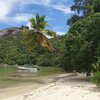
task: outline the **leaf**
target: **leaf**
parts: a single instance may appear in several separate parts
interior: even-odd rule
[[[42,34],[38,34],[37,39],[38,43],[42,46],[50,50],[51,51],[55,50],[54,49],[48,40],[47,37]]]
[[[41,33],[47,35],[51,37],[57,37],[57,35],[54,31],[48,30],[41,30]]]

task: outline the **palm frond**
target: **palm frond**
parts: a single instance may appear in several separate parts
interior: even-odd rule
[[[39,45],[50,50],[50,51],[54,51],[54,49],[50,43],[45,35],[41,34],[35,34],[37,33],[29,35],[25,38],[25,39],[27,46],[28,44],[29,51],[31,51]]]
[[[52,37],[56,37],[57,36],[56,33],[50,30],[45,30],[45,29],[48,25],[47,21],[45,21],[45,16],[40,16],[37,14],[35,18],[32,18],[29,20],[31,23],[33,30],[28,30],[30,29],[23,30],[24,35],[25,34],[24,38],[25,36],[24,40],[25,38],[25,42],[28,46],[29,50],[31,51],[36,47],[39,45],[41,45],[43,47],[47,48],[51,51],[54,51],[54,49],[50,43],[48,39],[45,35],[48,35]]]
[[[35,38],[30,41],[32,42],[29,42],[28,46],[28,50],[31,51],[33,51],[34,47],[35,49],[36,47],[38,44],[38,43],[35,39]]]
[[[51,37],[57,37],[57,36],[56,32],[49,30],[41,30],[41,33],[47,35]]]
[[[31,18],[29,21],[31,22],[31,27],[36,30],[37,29],[38,29],[37,23],[35,18]]]
[[[27,45],[28,44],[31,42],[35,35],[35,32],[33,30],[23,29],[22,33],[21,33],[23,36],[23,41],[22,42]]]
[[[38,34],[37,36],[37,40],[38,44],[42,45],[41,46],[46,48],[50,50],[50,51],[54,51],[54,49],[48,40],[46,36],[42,34]]]
[[[47,16],[41,16],[41,18],[40,18],[43,23],[45,21],[45,17]]]

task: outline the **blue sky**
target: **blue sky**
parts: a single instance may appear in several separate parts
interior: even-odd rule
[[[53,30],[57,32],[57,33],[61,35],[66,33],[68,30],[68,26],[66,24],[67,19],[71,17],[72,13],[70,9],[70,7],[73,3],[73,0],[0,0],[0,29],[3,29],[11,27],[19,27],[23,25],[31,26],[30,25],[30,24],[28,20],[28,19],[33,17],[38,13],[40,15],[46,15],[46,19],[48,22],[50,26],[49,28],[48,26],[48,28]]]

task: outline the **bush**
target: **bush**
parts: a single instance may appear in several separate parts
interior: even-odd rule
[[[100,86],[100,72],[96,72],[96,74],[95,72],[91,78],[91,81],[97,85]]]
[[[98,60],[93,64],[92,65],[94,70],[92,70],[97,72],[100,71],[100,57],[96,57]]]

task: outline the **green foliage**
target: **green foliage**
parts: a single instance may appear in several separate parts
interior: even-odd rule
[[[30,21],[32,30],[26,29],[23,30],[23,33],[25,33],[25,37],[27,37],[25,39],[27,42],[28,47],[31,52],[35,47],[40,46],[47,48],[52,51],[54,51],[54,49],[50,43],[48,39],[45,35],[47,35],[55,37],[56,35],[56,33],[50,30],[48,30],[44,29],[48,26],[48,22],[46,21],[45,20],[45,16],[40,16],[37,14],[35,18],[32,18],[28,21]]]
[[[62,61],[63,66],[64,64],[64,69],[67,71],[71,71],[76,70],[78,72],[86,72],[87,74],[91,73],[91,72],[93,69],[92,64],[96,62],[98,60],[94,57],[96,56],[99,57],[100,51],[99,52],[100,46],[100,13],[95,13],[97,14],[94,14],[86,18],[80,20],[75,23],[71,26],[67,35],[66,34],[66,38],[65,45],[66,45],[64,57],[63,56],[64,61]]]
[[[91,78],[91,81],[97,85],[100,86],[100,72],[96,72],[96,74],[95,72]]]
[[[71,10],[74,11],[75,14],[67,21],[68,25],[73,25],[77,20],[78,22],[78,20],[83,18],[83,19],[88,16],[92,15],[92,14],[100,12],[100,0],[74,0],[74,4],[71,6]]]
[[[80,19],[83,18],[77,15],[73,15],[69,20],[68,18],[67,25],[71,26],[72,25]]]
[[[37,14],[35,18],[31,18],[30,20],[33,30],[29,30],[28,27],[22,26],[20,29],[22,30],[22,34],[18,34],[12,35],[14,34],[7,35],[3,37],[1,37],[0,42],[0,63],[5,63],[10,65],[10,64],[12,65],[17,64],[21,65],[26,64],[37,64],[43,66],[51,66],[55,65],[57,66],[58,59],[57,55],[52,52],[53,53],[49,52],[52,51],[55,49],[53,48],[57,45],[53,45],[55,46],[53,47],[49,41],[49,39],[44,35],[50,35],[48,36],[56,37],[56,33],[50,30],[45,30],[46,26],[48,26],[47,22],[45,20],[45,16],[40,16]],[[46,49],[43,48],[43,47],[48,48]],[[58,48],[61,46],[57,46]],[[49,51],[47,50],[48,49],[51,50]],[[52,41],[51,38],[50,41]],[[56,64],[53,63],[57,62],[56,63]],[[35,48],[36,47],[38,48]]]
[[[94,0],[94,7],[93,5],[94,12],[100,12],[100,0]]]
[[[47,16],[39,16],[37,13],[36,18],[32,18],[30,19],[31,25],[32,28],[36,30],[41,30],[45,29],[48,25],[48,23],[49,22],[45,21],[45,17]]]
[[[100,57],[96,58],[99,59],[93,64],[92,65],[93,67],[95,72],[96,72],[100,71]]]
[[[94,11],[95,7],[98,7],[100,2],[100,0],[74,0],[74,4],[71,6],[71,10],[75,12],[79,15],[80,13],[84,15],[81,16],[88,16],[94,12],[95,11],[96,14],[96,10],[95,9]]]
[[[31,52],[29,51],[27,46],[26,43],[23,43],[24,36],[22,34],[19,34],[15,35],[9,35],[5,36],[0,39],[0,63],[5,63],[10,65],[14,65],[16,64],[20,65],[29,64],[34,64],[42,66],[47,66],[45,67],[52,66],[50,67],[54,66],[58,66],[56,67],[60,66],[60,55],[58,55],[55,53],[48,51],[48,49],[38,46]],[[65,37],[63,36],[58,36],[58,37],[50,39],[48,40],[52,43],[53,47],[54,47],[63,51],[64,49],[64,45]]]

